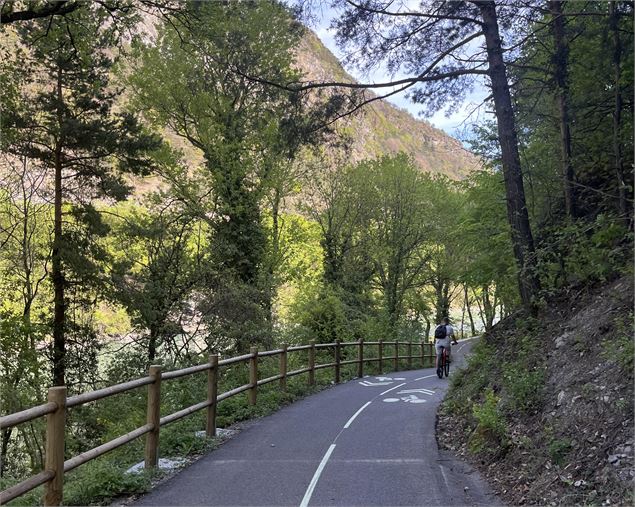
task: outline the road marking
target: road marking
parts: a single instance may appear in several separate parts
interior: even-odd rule
[[[327,462],[336,446],[335,444],[331,444],[329,448],[320,463],[302,500],[300,507],[307,507],[321,474]]]
[[[373,386],[384,386],[392,384],[394,382],[379,382],[375,383],[367,381],[360,381],[362,382],[357,382],[361,385],[366,387]]]
[[[330,446],[321,461],[309,485],[300,505],[300,507],[307,507],[321,475],[330,457],[336,446],[334,442]],[[404,401],[410,403],[425,403],[427,400],[422,400],[413,394],[411,394],[407,397],[397,398],[387,398],[382,401],[387,402],[391,402]],[[375,397],[375,400],[389,392],[399,388],[408,383],[437,376],[434,374],[415,379],[411,381],[404,382],[385,391]],[[348,428],[354,420],[372,401],[372,399],[359,409],[349,420],[344,427],[336,437],[335,440],[336,442],[343,430]],[[434,394],[434,391],[425,392],[424,388],[419,390],[412,390],[407,392],[424,392],[427,394]],[[375,377],[375,379],[381,381],[390,379],[385,377]],[[442,467],[441,470],[447,486],[447,480]],[[393,376],[392,380],[405,380],[405,378],[394,378]],[[362,382],[371,384],[367,380]]]
[[[402,386],[406,384],[406,382],[405,382],[383,392],[377,397],[382,396],[387,393]]]
[[[372,401],[369,401],[358,410],[348,421],[344,426],[344,429],[347,429],[355,419],[371,402]]]
[[[401,398],[401,400],[407,403],[415,403],[417,404],[422,403],[426,403],[427,401],[423,399],[418,398],[416,395],[412,394],[409,395]]]
[[[431,395],[435,394],[435,392],[427,389],[419,388],[421,389],[415,389],[399,391],[397,394],[404,394],[419,393]]]

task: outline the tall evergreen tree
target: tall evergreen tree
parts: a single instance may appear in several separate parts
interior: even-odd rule
[[[113,51],[119,32],[125,26],[109,24],[106,11],[86,8],[58,17],[40,19],[19,25],[18,33],[26,64],[30,66],[29,80],[23,87],[16,107],[3,112],[2,131],[10,133],[3,149],[12,155],[34,160],[47,169],[53,197],[54,221],[50,277],[54,290],[53,345],[52,349],[53,379],[56,385],[65,384],[67,335],[69,329],[67,291],[70,286],[77,288],[79,281],[87,286],[94,286],[101,275],[97,263],[105,254],[92,239],[107,232],[94,205],[96,199],[124,199],[129,189],[122,177],[122,172],[131,171],[140,173],[149,171],[150,161],[145,155],[146,151],[157,146],[157,138],[145,134],[132,115],[113,112],[113,103],[119,92],[109,85],[109,76],[114,60]]]

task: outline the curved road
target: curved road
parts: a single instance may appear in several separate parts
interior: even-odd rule
[[[447,389],[447,379],[439,380],[432,368],[356,379],[323,391],[292,404],[267,417],[255,421],[226,443],[138,500],[134,505],[176,505],[305,506],[494,505],[499,503],[475,471],[437,448],[435,437],[436,410]],[[454,348],[454,367],[461,363],[472,342],[466,340]]]

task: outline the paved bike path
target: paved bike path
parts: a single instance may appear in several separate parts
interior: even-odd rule
[[[447,388],[447,379],[439,380],[432,368],[355,379],[303,399],[249,425],[235,437],[138,500],[134,505],[195,505],[286,506],[331,505],[335,506],[452,505],[491,505],[499,503],[475,471],[438,450],[435,438],[436,410]],[[456,367],[472,343],[463,341],[454,351]]]

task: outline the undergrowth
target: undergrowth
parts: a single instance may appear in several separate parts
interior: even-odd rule
[[[455,373],[451,382],[451,388],[441,408],[441,414],[460,416],[466,424],[465,430],[468,437],[468,448],[471,453],[491,457],[505,450],[509,443],[508,427],[513,419],[533,413],[540,408],[544,398],[543,393],[546,371],[543,349],[539,338],[540,330],[536,320],[531,318],[521,318],[517,320],[516,328],[523,333],[520,338],[515,337],[513,349],[509,343],[492,340],[488,335],[474,345],[466,368]]]

